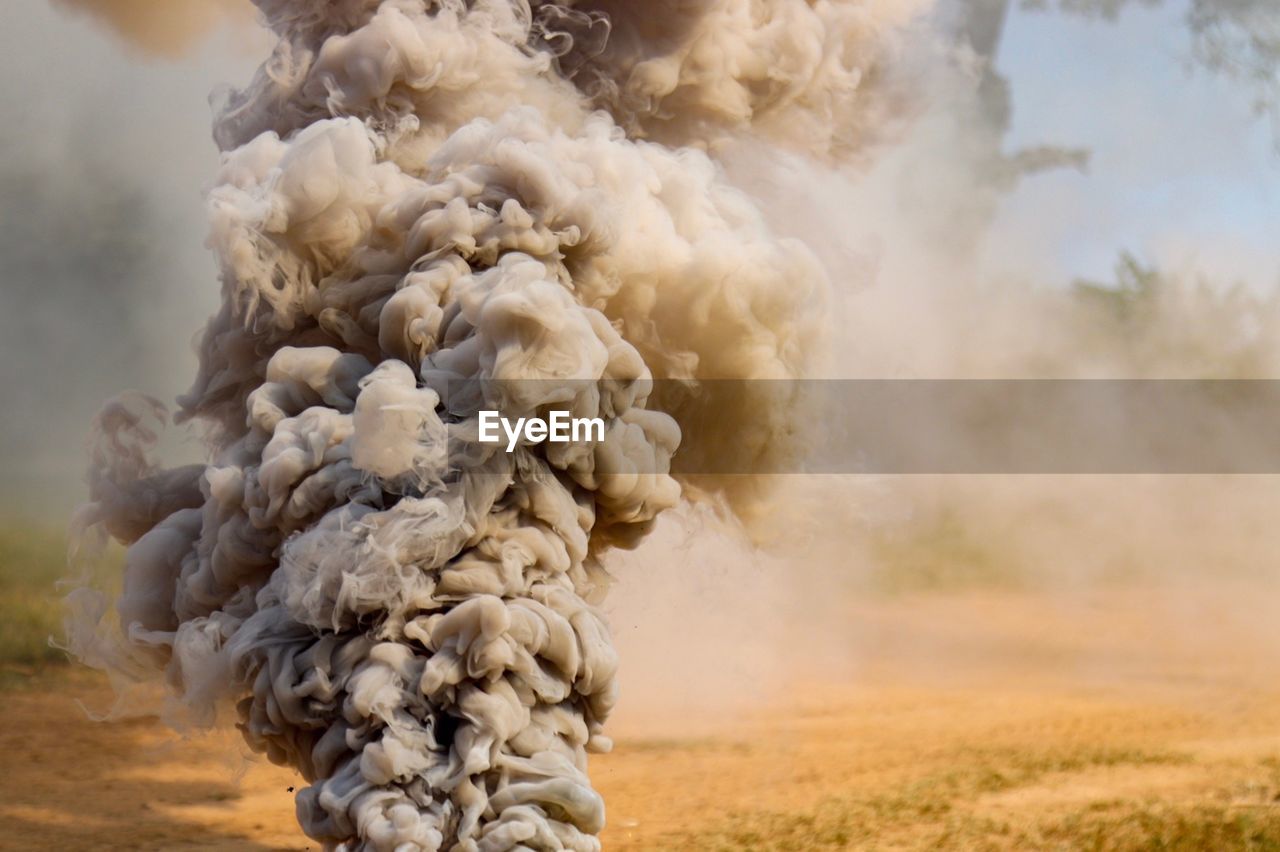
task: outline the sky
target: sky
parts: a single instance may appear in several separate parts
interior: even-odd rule
[[[5,226],[1,234],[0,387],[8,404],[0,410],[0,465],[7,471],[0,506],[73,502],[83,466],[86,427],[104,397],[135,386],[170,402],[195,371],[191,341],[218,300],[214,266],[203,244],[205,228],[200,191],[216,165],[207,95],[216,84],[245,82],[268,47],[265,37],[242,30],[220,33],[183,59],[154,58],[133,50],[83,16],[51,8],[46,0],[6,0],[0,7],[6,50],[0,53],[0,188]],[[991,272],[1021,275],[1061,286],[1078,277],[1107,281],[1122,250],[1154,263],[1264,290],[1280,283],[1280,157],[1271,124],[1253,114],[1248,94],[1227,79],[1189,66],[1190,41],[1182,22],[1186,4],[1174,1],[1158,9],[1130,8],[1113,23],[1013,10],[997,61],[1012,87],[1013,123],[1006,148],[1048,144],[1089,147],[1093,156],[1088,174],[1060,171],[1030,177],[1002,201],[993,228],[1000,248],[984,260]]]
[[[1007,142],[1009,149],[1046,143],[1086,147],[1093,153],[1087,174],[1060,171],[1029,178],[1001,206],[995,228],[1022,242],[1016,255],[1065,281],[1078,277],[1109,281],[1119,252],[1128,251],[1151,264],[1197,272],[1217,281],[1239,281],[1261,290],[1280,284],[1280,130],[1255,113],[1248,90],[1191,62],[1191,40],[1183,21],[1188,3],[1173,2],[1159,8],[1129,7],[1114,22],[1015,9],[1008,22],[996,64],[1012,83],[1013,123]]]

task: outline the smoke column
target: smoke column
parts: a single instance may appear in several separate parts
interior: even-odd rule
[[[747,395],[717,416],[753,439],[704,447],[679,424],[697,408],[697,393],[667,407],[652,380],[804,376],[813,362],[826,273],[803,243],[774,236],[754,202],[729,184],[713,156],[719,142],[749,136],[813,157],[844,159],[864,146],[871,117],[884,108],[877,64],[914,9],[906,2],[707,1],[578,3],[256,0],[279,45],[246,89],[217,93],[214,137],[223,155],[208,198],[211,246],[221,269],[222,305],[201,336],[199,373],[177,416],[203,425],[210,439],[209,462],[165,470],[150,458],[164,408],[140,395],[113,400],[100,415],[83,525],[128,545],[122,590],[109,617],[106,596],[87,587],[73,592],[72,647],[87,662],[141,680],[156,672],[198,718],[230,700],[248,744],[307,778],[296,807],[304,831],[330,849],[415,850],[598,849],[605,808],[586,775],[588,753],[610,748],[602,729],[616,698],[617,659],[597,603],[609,583],[599,559],[611,547],[636,545],[660,513],[682,500],[682,482],[668,473],[674,452],[766,455],[787,429],[777,399]],[[607,421],[606,440],[593,446],[520,446],[513,455],[476,441],[479,408],[523,418],[553,406]],[[455,382],[484,389],[485,399],[450,399]]]

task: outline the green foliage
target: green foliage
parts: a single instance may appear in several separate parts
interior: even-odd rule
[[[66,654],[50,645],[50,638],[61,634],[60,593],[55,584],[66,574],[66,540],[63,531],[32,526],[10,520],[0,522],[0,673],[11,674],[38,670],[48,665],[65,662]]]
[[[1187,281],[1166,275],[1125,252],[1117,263],[1114,282],[1075,281],[1070,292],[1076,356],[1107,366],[1118,377],[1132,378],[1229,379],[1271,378],[1280,355],[1280,303],[1275,296],[1261,297],[1240,286],[1224,287],[1201,281]]]
[[[1115,284],[1076,280],[1072,289],[1081,303],[1097,311],[1099,318],[1130,329],[1138,329],[1144,320],[1150,321],[1159,302],[1163,281],[1154,269],[1143,266],[1134,256],[1125,251],[1117,262]]]

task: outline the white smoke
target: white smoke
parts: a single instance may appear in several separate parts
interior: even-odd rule
[[[147,456],[153,403],[122,399],[104,410],[83,523],[129,544],[117,635],[90,625],[104,601],[86,588],[71,596],[82,616],[71,643],[85,659],[137,677],[154,668],[197,714],[230,699],[249,744],[306,776],[297,811],[304,831],[330,849],[596,849],[605,811],[586,774],[588,752],[610,747],[602,728],[615,702],[617,659],[597,604],[608,584],[599,559],[610,547],[634,545],[683,492],[668,471],[677,446],[695,458],[765,457],[785,450],[787,411],[764,389],[714,413],[722,428],[709,435],[680,428],[706,414],[687,389],[703,378],[784,379],[807,374],[818,350],[826,273],[809,247],[772,232],[755,201],[730,185],[713,155],[725,142],[750,133],[797,153],[846,158],[868,143],[869,116],[886,108],[879,65],[916,3],[699,0],[639,4],[392,0],[257,0],[279,44],[247,89],[219,94],[215,137],[224,154],[208,203],[224,301],[202,336],[200,371],[179,415],[207,425],[212,444],[209,464],[164,471]],[[521,446],[513,455],[476,441],[478,409],[526,417],[554,405],[607,422],[605,442],[595,446]],[[679,401],[654,392],[653,379],[682,380]],[[459,380],[484,388],[484,399],[450,399]],[[749,441],[723,440],[753,417]]]

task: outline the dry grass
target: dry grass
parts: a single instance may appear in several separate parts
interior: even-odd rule
[[[1085,747],[1075,750],[1054,749],[1041,754],[984,752],[954,754],[955,768],[937,772],[881,794],[828,798],[811,811],[796,813],[762,811],[733,813],[711,829],[665,838],[673,847],[704,850],[827,850],[861,848],[978,849],[1133,849],[1280,848],[1280,809],[1267,802],[1247,811],[1230,804],[1111,801],[1093,801],[1077,809],[1042,817],[1020,812],[1009,818],[995,818],[978,812],[977,803],[990,794],[1013,793],[1056,775],[1056,782],[1089,770],[1193,765],[1190,754]]]
[[[891,849],[1014,850],[1131,850],[1280,849],[1280,738],[1269,733],[1280,708],[1280,696],[1261,697],[1244,710],[1201,712],[1068,690],[1034,693],[1009,687],[909,688],[870,684],[829,694],[805,692],[798,708],[770,711],[724,734],[690,740],[620,737],[616,753],[593,759],[592,770],[611,812],[604,848],[622,850],[781,850]],[[176,741],[151,719],[92,724],[73,706],[73,697],[103,708],[110,695],[96,675],[46,672],[0,705],[0,744],[15,760],[0,778],[0,808],[13,848],[132,850],[315,850],[293,825],[291,788],[299,783],[288,771],[258,763],[241,776],[235,741],[227,736]]]
[[[981,850],[1280,850],[1280,692],[1269,691],[1265,672],[1236,653],[1229,667],[1221,655],[1134,657],[1121,678],[1054,674],[1066,661],[1107,659],[1118,636],[1159,634],[1139,617],[1151,597],[1114,598],[1089,621],[1053,621],[1043,598],[1011,588],[997,555],[980,549],[952,524],[942,523],[931,537],[894,543],[909,578],[849,617],[866,622],[879,613],[877,656],[856,673],[797,686],[775,705],[686,737],[684,720],[631,730],[619,719],[616,753],[592,759],[592,774],[610,806],[606,850],[739,850],[932,849]],[[102,678],[69,667],[47,640],[61,628],[56,582],[64,569],[62,535],[12,524],[0,528],[0,667],[10,687],[0,707],[0,745],[12,762],[0,779],[0,810],[12,848],[299,850],[315,847],[296,831],[290,788],[300,783],[287,771],[257,763],[240,777],[236,741],[227,737],[175,741],[153,718],[92,724],[74,702],[106,710],[112,698]],[[922,623],[941,631],[922,646]]]

